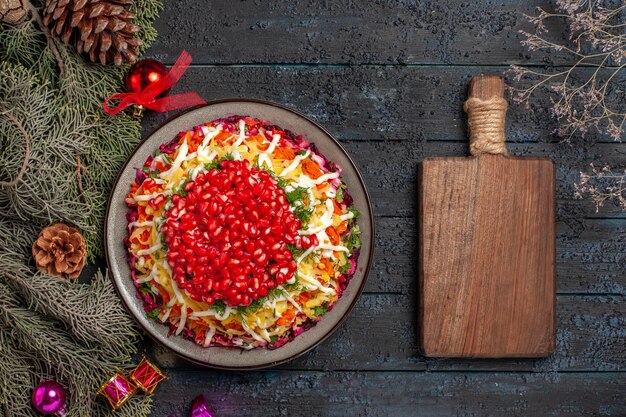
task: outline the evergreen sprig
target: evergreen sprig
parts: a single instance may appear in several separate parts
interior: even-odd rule
[[[99,271],[88,284],[72,283],[36,271],[31,260],[30,249],[41,228],[55,222],[63,222],[79,228],[87,242],[89,256],[92,260],[103,255],[102,234],[107,198],[115,176],[123,162],[140,139],[140,122],[126,115],[108,116],[101,110],[104,98],[120,90],[123,77],[128,68],[88,64],[72,50],[45,35],[35,16],[15,26],[0,22],[0,415],[17,417],[32,416],[30,394],[34,386],[43,379],[56,379],[67,388],[69,416],[95,416],[140,417],[149,415],[151,403],[150,397],[135,396],[114,414],[97,393],[98,387],[116,371],[126,366],[137,349],[138,333],[119,300],[109,279]],[[137,16],[136,22],[141,28],[140,37],[147,47],[157,36],[152,24],[162,6],[160,0],[135,0],[131,11]],[[31,1],[35,14],[42,1]]]

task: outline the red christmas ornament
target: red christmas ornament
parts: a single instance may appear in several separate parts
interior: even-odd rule
[[[125,81],[127,91],[130,92],[139,93],[153,83],[160,81],[167,73],[167,68],[159,61],[152,59],[145,59],[137,62],[130,68]],[[139,104],[134,106],[133,116],[140,116],[145,108]],[[156,97],[159,98],[166,96],[169,92],[168,88]]]
[[[125,377],[123,372],[119,371],[99,388],[98,393],[105,397],[114,411],[123,405],[126,401],[132,397],[136,390],[136,387]]]
[[[148,394],[152,394],[158,384],[167,378],[165,374],[156,366],[147,359],[144,356],[135,369],[129,372],[129,376],[133,383]]]
[[[147,108],[159,112],[164,112],[181,108],[199,105],[207,103],[196,93],[190,92],[168,96],[169,89],[178,82],[192,61],[191,56],[184,50],[168,72],[164,65],[155,60],[142,60],[131,67],[126,80],[127,92],[115,94],[106,98],[103,105],[104,110],[107,114],[114,115],[132,105],[136,105],[134,115],[141,115],[143,108]],[[120,100],[116,107],[109,107],[108,103],[112,100]]]

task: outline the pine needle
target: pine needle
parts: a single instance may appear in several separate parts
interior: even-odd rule
[[[99,386],[119,369],[126,367],[137,350],[138,332],[122,306],[108,277],[99,271],[88,284],[70,282],[36,271],[31,258],[31,246],[42,227],[59,221],[77,227],[85,237],[90,258],[94,260],[103,255],[103,225],[107,199],[115,176],[126,158],[140,139],[140,122],[127,115],[108,116],[101,110],[104,98],[119,91],[127,66],[121,68],[89,64],[71,50],[57,42],[58,55],[54,58],[49,43],[32,18],[14,26],[0,22],[0,178],[0,415],[16,417],[33,416],[29,398],[33,388],[42,379],[56,379],[67,388],[69,416],[94,416],[141,417],[150,414],[151,398],[143,396],[135,396],[114,414],[97,393]],[[162,8],[161,0],[136,0],[131,11],[136,15],[145,49],[155,39],[156,33],[151,24]],[[63,62],[63,77],[59,74],[58,59]]]

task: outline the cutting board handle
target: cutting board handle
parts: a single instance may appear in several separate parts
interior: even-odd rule
[[[470,144],[470,153],[474,156],[485,154],[507,154],[505,131],[505,119],[507,107],[507,102],[504,96],[504,82],[502,77],[483,75],[471,78],[469,89],[469,97],[464,105],[464,109],[468,116],[468,124]]]

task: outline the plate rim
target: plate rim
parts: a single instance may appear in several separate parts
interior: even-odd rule
[[[376,232],[375,228],[374,213],[368,189],[361,173],[351,156],[341,144],[330,132],[315,121],[299,111],[282,104],[263,99],[234,97],[208,101],[202,105],[192,107],[169,117],[155,127],[138,142],[119,170],[112,184],[107,202],[104,220],[103,241],[105,258],[112,283],[119,298],[127,313],[140,328],[144,334],[148,336],[160,346],[164,347],[173,354],[189,362],[210,369],[234,371],[248,371],[271,368],[291,361],[311,351],[336,332],[352,312],[356,304],[360,299],[370,274],[374,256]],[[188,113],[199,109],[225,103],[238,103],[256,103],[276,107],[294,114],[304,119],[326,134],[343,153],[351,164],[363,189],[366,203],[370,213],[369,221],[371,232],[371,239],[369,243],[369,258],[365,267],[362,281],[345,313],[337,320],[329,330],[309,346],[283,359],[262,364],[236,367],[219,365],[203,362],[181,352],[171,349],[163,344],[159,337],[146,327],[143,322],[132,313],[126,299],[118,285],[117,281],[113,276],[111,265],[111,257],[107,243],[110,210],[113,202],[114,190],[118,185],[123,173],[128,169],[128,164],[146,142],[159,130],[171,122]]]

